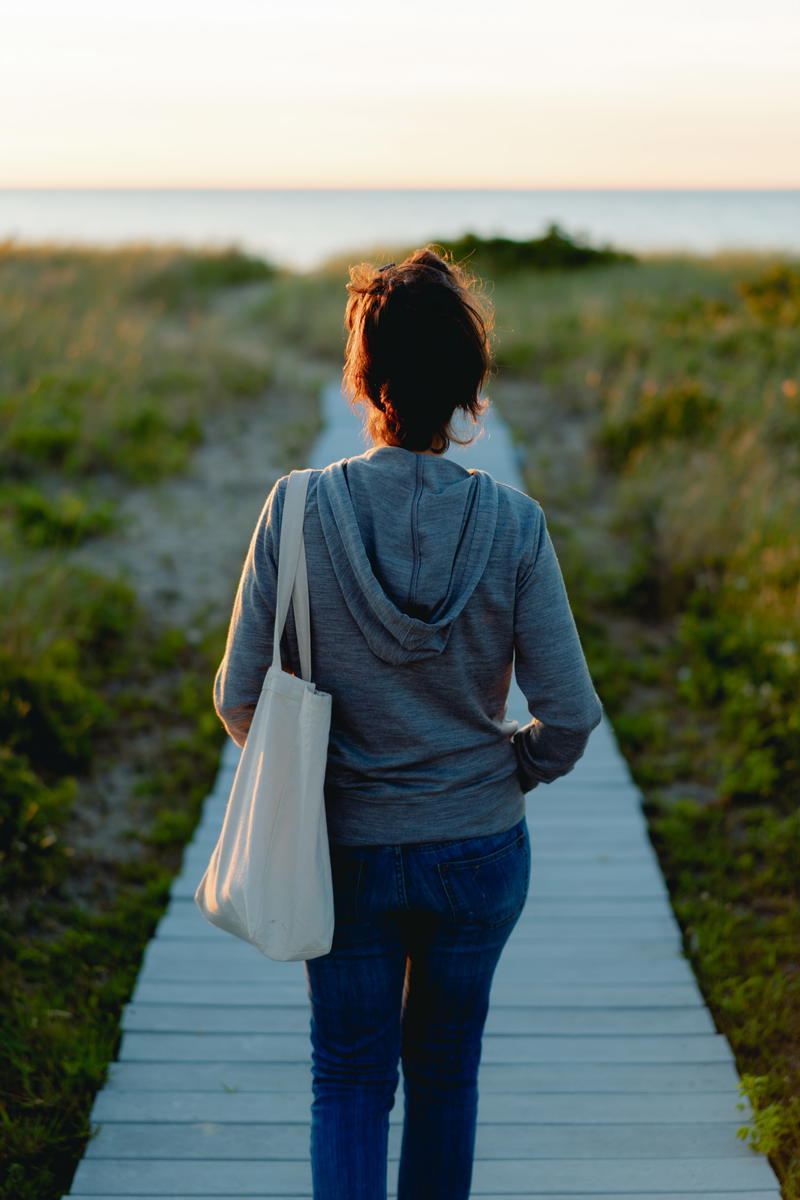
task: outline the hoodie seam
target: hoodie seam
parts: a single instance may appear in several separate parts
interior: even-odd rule
[[[418,525],[418,513],[422,490],[421,481],[422,464],[418,458],[415,467],[415,492],[412,504],[411,530],[412,536],[413,564],[407,607],[416,607],[416,596],[421,566],[421,558]]]

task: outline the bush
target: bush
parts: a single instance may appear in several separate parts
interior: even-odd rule
[[[616,469],[622,468],[637,448],[644,446],[651,448],[668,439],[674,440],[707,439],[713,431],[722,407],[717,396],[699,380],[688,377],[659,388],[651,386],[642,389],[634,400],[631,411],[623,415],[607,417],[600,429],[599,440],[610,466]]]
[[[62,666],[55,653],[36,663],[23,663],[0,651],[0,742],[15,752],[24,755],[35,768],[51,775],[85,768],[91,760],[93,739],[109,714],[107,705],[96,691],[82,682],[75,670],[75,662]]]
[[[50,498],[32,484],[3,489],[0,495],[0,508],[10,519],[17,536],[24,544],[36,548],[52,546],[75,546],[94,536],[108,533],[116,525],[114,504],[110,501],[93,502],[87,497],[72,490],[62,489],[54,498]]]
[[[485,238],[470,232],[457,239],[436,239],[436,244],[445,246],[457,260],[474,259],[470,266],[479,266],[482,273],[497,276],[526,270],[545,271],[572,270],[621,263],[636,263],[636,257],[628,252],[614,250],[609,244],[598,249],[579,242],[565,233],[557,224],[551,223],[543,236],[537,239],[516,240],[505,237]]]
[[[764,324],[797,329],[800,324],[800,265],[785,263],[777,263],[755,279],[737,282],[736,291],[742,296],[751,315]]]
[[[31,767],[28,759],[16,753],[8,746],[0,745],[0,774],[3,784],[0,794],[0,883],[4,895],[9,896],[17,887],[34,882],[41,886],[52,886],[60,876],[64,860],[63,850],[58,841],[60,827],[69,813],[76,795],[76,784],[73,778],[65,777],[50,785],[45,784]]]

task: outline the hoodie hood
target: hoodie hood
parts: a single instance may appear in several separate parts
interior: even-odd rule
[[[414,453],[398,447],[384,446],[331,464],[318,475],[316,495],[323,534],[346,605],[374,654],[392,665],[436,657],[445,649],[454,623],[475,590],[486,567],[496,531],[498,508],[498,485],[487,471],[463,468],[452,459]]]

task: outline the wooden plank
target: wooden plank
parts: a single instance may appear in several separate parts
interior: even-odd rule
[[[682,957],[680,929],[674,929],[642,936],[630,931],[626,933],[619,929],[613,937],[600,929],[592,936],[592,932],[574,926],[568,931],[546,922],[537,921],[532,914],[520,918],[512,944],[520,951],[526,950],[533,955],[567,954],[570,949],[576,954],[592,949],[607,951],[609,957],[614,959],[639,954],[641,946],[646,943],[651,948],[664,948],[674,956]]]
[[[631,836],[625,845],[609,835],[592,840],[578,841],[573,835],[566,833],[551,837],[539,834],[535,830],[531,832],[532,858],[534,866],[544,860],[551,864],[562,864],[623,863],[630,868],[637,864],[644,869],[654,869],[656,862],[652,846],[642,838]],[[195,843],[197,848],[203,847],[203,853],[210,857],[216,842],[216,835],[214,839]]]
[[[645,1191],[657,1183],[661,1191],[722,1190],[730,1199],[742,1192],[771,1188],[775,1179],[765,1159],[752,1153],[750,1158],[711,1157],[690,1159],[663,1158],[623,1159],[542,1159],[532,1171],[530,1160],[476,1160],[473,1176],[472,1196],[516,1191],[529,1194],[533,1179],[540,1192],[551,1191],[566,1193],[582,1191],[594,1196],[605,1193],[620,1197],[633,1191]],[[153,1161],[85,1158],[78,1165],[72,1190],[92,1195],[101,1192],[114,1196],[137,1194],[144,1196],[161,1195],[182,1197],[228,1195],[235,1197],[301,1196],[310,1194],[310,1164],[273,1159],[267,1171],[262,1161],[191,1160],[169,1159]]]
[[[533,985],[593,986],[603,984],[629,985],[644,984],[656,985],[681,984],[691,985],[693,978],[690,966],[679,958],[639,965],[631,954],[619,962],[607,959],[582,960],[580,956],[558,960],[523,947],[524,955],[517,955],[514,961],[508,949],[495,972],[493,988],[497,996],[504,995],[508,1003],[523,1003]],[[221,956],[204,955],[192,962],[148,959],[140,976],[145,980],[181,983],[189,985],[209,983],[226,975],[232,984],[258,983],[268,969],[270,979],[287,980],[295,978],[281,962],[271,962],[267,968],[258,961],[238,960]],[[176,943],[155,941],[156,946],[172,947]]]
[[[609,942],[604,945],[575,948],[575,943],[529,945],[521,941],[509,943],[494,974],[495,987],[556,983],[691,983],[694,978],[689,964],[671,943],[643,942],[640,951],[630,943]],[[298,978],[297,963],[280,963],[267,960],[253,947],[230,937],[227,942],[207,942],[203,939],[151,940],[144,954],[141,974],[144,978],[193,982],[210,981],[222,977],[231,982],[257,982],[266,976],[271,981],[286,981]]]
[[[550,795],[538,789],[528,797],[526,812],[529,825],[532,829],[541,820],[554,817],[579,823],[581,817],[594,820],[605,818],[612,820],[626,818],[636,822],[643,818],[641,793],[626,783],[611,783],[607,781],[601,784],[577,783],[572,787],[563,786],[559,791],[551,790]],[[227,796],[212,796],[204,807],[197,829],[203,832],[219,831],[224,817],[227,801]]]
[[[732,1055],[726,1039],[721,1034],[604,1036],[510,1035],[485,1034],[483,1041],[482,1062],[529,1063],[655,1063],[731,1062]],[[119,1060],[169,1062],[196,1061],[307,1062],[310,1057],[309,1037],[292,1034],[248,1034],[161,1033],[128,1031],[122,1035],[118,1056]]]
[[[664,880],[649,866],[645,869],[636,865],[630,868],[623,864],[610,864],[606,868],[596,865],[584,868],[578,864],[569,870],[567,866],[540,861],[533,866],[530,888],[532,898],[546,898],[578,896],[588,898],[615,898],[624,896],[632,900],[663,897],[666,901],[668,894]],[[208,861],[204,860],[202,864],[198,861],[186,863],[171,885],[171,896],[193,897]]]
[[[560,816],[528,823],[534,853],[556,856],[580,852],[584,854],[610,854],[625,858],[638,857],[650,862],[653,858],[653,848],[645,829],[633,827],[629,820],[617,818],[613,827],[608,823],[596,822],[593,830],[577,829],[575,821],[566,821]],[[219,834],[218,827],[209,825],[198,829],[192,843],[193,848],[202,847],[204,852],[211,853]]]
[[[644,1123],[729,1122],[744,1123],[751,1109],[746,1102],[732,1093],[613,1093],[609,1092],[557,1093],[482,1092],[479,1101],[479,1122],[530,1122],[539,1125],[557,1124],[580,1126],[587,1123],[636,1125]],[[91,1114],[92,1122],[191,1122],[308,1121],[312,1096],[310,1073],[305,1090],[272,1092],[134,1091],[127,1092],[104,1089],[98,1092]],[[395,1105],[389,1116],[392,1122],[403,1123],[403,1099],[399,1086]]]
[[[709,1013],[701,1007],[665,1008],[655,1012],[649,1009],[506,1006],[489,1012],[485,1029],[486,1033],[560,1035],[573,1034],[679,1034],[716,1033]],[[121,1026],[124,1031],[217,1033],[221,1032],[250,1033],[309,1033],[310,1006],[257,1005],[248,1007],[169,1005],[130,1003],[123,1008]]]
[[[576,918],[582,920],[617,918],[627,920],[661,917],[667,917],[672,924],[676,919],[670,904],[661,897],[652,897],[647,899],[619,898],[592,899],[568,897],[537,897],[534,905],[533,898],[529,897],[528,909],[536,908],[534,915]],[[192,897],[175,897],[169,903],[166,913],[191,914],[199,917],[204,928],[207,924],[200,914]],[[512,935],[512,940],[516,935],[516,930]]]
[[[574,906],[566,906],[566,914],[559,914],[550,904],[545,910],[531,902],[523,911],[504,951],[509,953],[512,946],[528,946],[533,942],[562,944],[568,941],[574,945],[581,943],[629,945],[648,943],[674,947],[674,954],[682,954],[680,947],[682,931],[671,912],[654,913],[652,917],[638,916],[633,906],[630,917],[618,916],[604,917],[601,910],[592,917],[576,915]],[[198,953],[213,953],[216,948],[234,942],[246,943],[211,924],[198,911],[177,913],[168,910],[156,930],[155,939],[175,946],[192,943]]]
[[[680,942],[682,935],[674,917],[648,918],[633,917],[627,918],[562,918],[541,915],[537,906],[531,906],[531,910],[522,918],[513,935],[516,941],[545,940],[580,941],[592,936],[593,929],[604,942],[612,940],[626,941],[633,937]],[[169,910],[158,924],[154,936],[166,940],[194,937],[208,939],[218,939],[226,935],[204,919],[196,908],[193,913],[179,913]]]
[[[552,1093],[602,1092],[615,1093],[723,1093],[736,1096],[737,1077],[732,1060],[714,1062],[578,1063],[482,1063],[480,1075],[481,1096],[491,1092]],[[222,1093],[231,1089],[247,1092],[298,1091],[307,1085],[310,1068],[308,1063],[204,1062],[181,1062],[177,1063],[117,1061],[109,1065],[106,1087],[116,1091],[201,1090]]]
[[[642,853],[627,857],[607,853],[596,862],[587,863],[581,858],[574,862],[566,853],[559,857],[556,853],[540,852],[533,837],[531,841],[531,857],[534,867],[534,876],[538,875],[547,880],[558,880],[567,875],[577,882],[588,877],[592,880],[604,880],[610,873],[619,881],[623,880],[634,888],[638,888],[643,881],[663,885],[655,855],[650,848],[643,847]],[[209,847],[199,843],[190,846],[185,854],[181,872],[199,871],[202,875],[209,858]]]
[[[514,940],[518,940],[523,931],[533,927],[553,930],[559,936],[576,935],[586,937],[602,929],[605,937],[622,937],[657,938],[669,935],[679,935],[681,931],[675,914],[663,904],[652,909],[652,914],[640,913],[637,908],[628,905],[627,911],[606,915],[585,904],[581,913],[579,904],[565,904],[555,899],[547,901],[529,898],[519,923],[511,935]],[[156,929],[156,936],[173,937],[227,936],[205,919],[192,901],[191,906],[185,901],[173,904],[165,911]]]
[[[629,985],[646,984],[653,985],[690,984],[695,980],[688,962],[676,958],[639,964],[632,958],[616,962],[604,956],[599,960],[584,959],[579,955],[558,960],[533,952],[527,947],[521,947],[525,955],[512,957],[509,947],[496,970],[493,987],[497,995],[504,994],[509,1003],[524,1003],[530,988],[539,985],[597,986],[603,984]],[[288,969],[289,964],[269,963],[267,967],[257,960],[237,960],[231,957],[203,955],[193,962],[171,962],[166,959],[149,957],[139,975],[145,981],[182,982],[192,987],[226,977],[232,983],[257,983],[268,969],[270,981],[286,982],[295,978]],[[170,949],[176,943],[154,939],[152,944]]]
[[[702,1190],[704,1191],[660,1192],[656,1193],[658,1200],[732,1200],[730,1191],[723,1192]],[[543,1192],[536,1190],[513,1194],[505,1193],[501,1196],[495,1194],[482,1196],[482,1200],[532,1200],[563,1200],[567,1192]],[[767,1191],[755,1191],[736,1192],[736,1200],[779,1200],[778,1194],[775,1190]],[[112,1196],[108,1193],[78,1194],[70,1192],[70,1200],[119,1200],[119,1196]],[[624,1200],[652,1200],[654,1193],[624,1192]],[[131,1196],[126,1193],[125,1200],[174,1200],[174,1196]],[[569,1200],[597,1200],[599,1193],[592,1194],[569,1192]],[[223,1194],[215,1194],[215,1200],[242,1200],[227,1193]],[[293,1197],[293,1200],[313,1200],[310,1194],[302,1196]],[[388,1195],[391,1200],[396,1200],[396,1193],[390,1189]]]
[[[535,983],[510,986],[494,985],[492,991],[492,1007],[523,1004],[529,1007],[569,1006],[594,1008],[598,1006],[659,1009],[668,1007],[705,1006],[695,980],[682,984],[644,984],[640,981],[629,984],[594,983],[590,986]],[[180,980],[161,980],[139,977],[132,995],[133,1002],[176,1003],[190,1005],[223,1004],[228,1006],[295,1003],[304,1007],[309,1003],[302,966],[293,979],[278,982],[271,979],[267,970],[260,980],[236,983],[216,979],[195,983],[189,988]]]
[[[673,938],[630,938],[604,941],[600,935],[594,938],[590,935],[565,942],[557,939],[533,938],[539,945],[533,950],[530,938],[524,937],[518,926],[516,933],[507,943],[497,969],[501,969],[504,962],[528,961],[534,955],[538,963],[573,961],[578,953],[585,963],[604,962],[626,962],[632,959],[643,965],[654,963],[670,963],[683,960]],[[144,959],[151,964],[170,963],[177,967],[196,965],[199,954],[205,963],[236,969],[241,964],[254,964],[262,969],[267,964],[277,972],[291,970],[303,972],[303,962],[278,962],[267,958],[254,946],[240,938],[225,935],[210,942],[204,937],[192,935],[152,941],[147,946]]]
[[[597,919],[590,925],[585,918],[557,918],[542,915],[534,904],[522,913],[512,936],[514,944],[548,943],[561,944],[569,941],[579,948],[581,943],[614,943],[623,944],[647,941],[672,945],[680,952],[682,931],[673,917],[665,915],[661,918]],[[217,942],[230,936],[209,923],[198,911],[193,914],[165,914],[155,932],[155,937],[175,943],[189,939],[202,942]]]
[[[754,1153],[736,1134],[737,1122],[643,1123],[638,1125],[590,1123],[579,1126],[552,1122],[543,1126],[531,1123],[483,1121],[478,1125],[475,1152],[477,1160],[542,1159],[591,1160],[602,1157],[630,1161],[655,1158],[700,1159],[711,1157],[751,1161]],[[292,1123],[249,1121],[244,1123],[188,1122],[137,1122],[104,1124],[86,1146],[87,1159],[190,1159],[240,1161],[307,1160],[309,1149],[309,1122],[303,1120]],[[389,1158],[399,1158],[402,1130],[397,1123],[390,1125]]]

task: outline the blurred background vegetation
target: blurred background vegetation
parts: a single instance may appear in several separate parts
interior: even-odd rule
[[[544,506],[598,690],[645,799],[645,810],[689,956],[718,1027],[729,1038],[756,1117],[743,1136],[769,1155],[789,1200],[800,1199],[800,836],[800,711],[796,703],[800,641],[800,262],[755,255],[635,257],[620,250],[582,246],[553,225],[544,237],[524,243],[474,237],[438,243],[482,279],[496,310],[496,370],[485,391],[513,429],[529,492]],[[9,1173],[3,1200],[60,1196],[85,1145],[90,1104],[119,1043],[119,1018],[215,773],[224,734],[211,708],[211,681],[222,651],[229,610],[211,614],[199,638],[160,623],[127,582],[77,563],[72,551],[89,540],[114,541],[122,495],[186,470],[214,415],[275,406],[277,474],[301,463],[318,429],[309,410],[309,382],[335,377],[341,369],[348,255],[307,274],[283,272],[234,248],[209,254],[141,246],[112,251],[6,245],[0,248],[0,697],[3,1067],[2,1126]],[[98,782],[111,764],[128,765],[132,780],[124,812],[104,810]],[[94,834],[113,824],[114,842],[84,833],[91,812]]]

